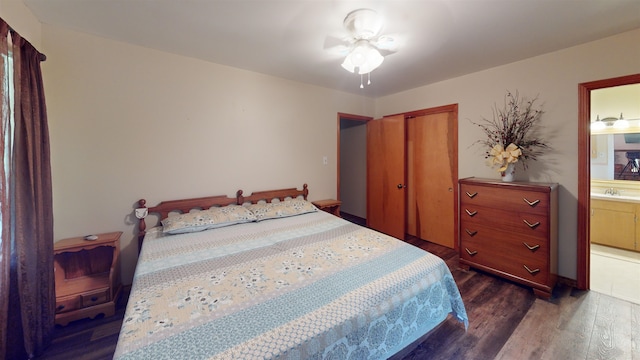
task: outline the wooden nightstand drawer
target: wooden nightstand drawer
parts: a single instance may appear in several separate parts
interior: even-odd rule
[[[56,313],[62,313],[74,310],[81,308],[82,301],[81,297],[77,295],[62,297],[56,299],[56,305],[55,309]]]
[[[82,302],[82,307],[87,307],[100,304],[109,301],[109,288],[99,290],[81,294]]]

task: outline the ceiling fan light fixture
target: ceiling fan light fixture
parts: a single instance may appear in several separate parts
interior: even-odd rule
[[[380,54],[378,50],[374,48],[370,48],[367,54],[365,63],[359,67],[359,74],[367,74],[379,67],[384,61],[384,57]]]
[[[367,74],[369,73],[381,65],[384,60],[384,58],[377,49],[370,44],[367,40],[359,40],[352,51],[347,56],[342,64],[343,68],[350,72],[355,73],[358,68],[358,74]]]
[[[349,55],[350,60],[354,66],[359,67],[366,63],[368,60],[371,48],[370,44],[365,40],[360,40],[356,45]]]
[[[363,8],[362,9],[358,9],[351,12],[346,16],[343,22],[344,27],[357,39],[371,39],[379,34],[383,27],[383,22],[381,18],[374,10]]]
[[[381,39],[385,45],[393,45],[393,38],[388,36],[377,39],[383,27],[383,20],[374,10],[368,9],[358,9],[349,13],[345,18],[343,24],[345,28],[351,36],[352,46],[351,50],[341,65],[346,70],[352,73],[358,73],[361,77],[361,82],[360,87],[364,88],[363,79],[363,75],[368,75],[367,80],[367,85],[371,84],[370,73],[381,65],[384,60],[384,56],[380,53],[377,41]]]
[[[349,56],[347,56],[341,65],[344,69],[352,73],[355,73],[355,67],[352,62]]]

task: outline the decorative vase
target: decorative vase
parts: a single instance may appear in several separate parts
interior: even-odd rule
[[[504,182],[514,182],[515,164],[513,163],[509,163],[505,171],[501,173],[503,183]]]

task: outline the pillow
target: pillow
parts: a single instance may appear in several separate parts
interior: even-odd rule
[[[282,218],[317,211],[318,209],[310,202],[300,199],[292,199],[273,203],[264,203],[252,204],[247,206],[255,216],[257,221],[275,218]]]
[[[243,206],[235,205],[229,205],[222,207],[215,207],[205,210],[172,216],[162,220],[163,229],[163,233],[176,234],[196,232],[214,228],[222,227],[240,223],[252,222],[256,220],[255,215]]]

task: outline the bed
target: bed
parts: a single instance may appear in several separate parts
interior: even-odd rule
[[[302,190],[290,189],[256,192],[246,197],[239,190],[235,198],[220,196],[163,202],[147,209],[144,199],[137,210],[142,245],[114,359],[383,359],[396,353],[436,327],[451,315],[467,328],[468,319],[459,291],[446,264],[438,257],[399,240],[318,210],[307,198],[308,189],[305,183]],[[147,229],[146,216],[157,212],[160,223]]]

